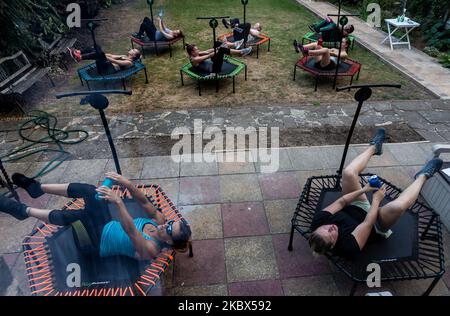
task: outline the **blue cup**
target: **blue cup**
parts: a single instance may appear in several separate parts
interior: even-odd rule
[[[105,178],[105,180],[103,182],[100,187],[104,186],[110,188],[111,190],[114,184],[115,184],[114,180],[113,180],[109,178]],[[96,199],[100,201],[102,196],[100,193],[97,193],[95,196]]]
[[[368,181],[370,186],[376,188],[380,188],[382,187],[382,183],[377,175],[372,175],[374,176],[369,177],[369,179]]]

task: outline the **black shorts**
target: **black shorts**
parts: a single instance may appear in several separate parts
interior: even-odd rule
[[[90,237],[94,246],[99,247],[104,226],[112,220],[108,209],[107,202],[102,200],[100,201],[95,198],[96,193],[96,187],[88,184],[74,183],[70,183],[68,189],[68,196],[71,198],[82,198],[85,204],[84,209],[76,210],[53,210],[49,215],[49,223],[60,226],[67,226],[78,220],[82,222]]]

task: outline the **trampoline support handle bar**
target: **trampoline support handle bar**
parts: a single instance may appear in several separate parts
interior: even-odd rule
[[[115,164],[116,170],[118,174],[122,174],[116,150],[111,134],[106,117],[105,112],[101,109],[99,109],[100,116],[106,133],[113,157],[114,162]]]
[[[11,193],[15,199],[19,202],[20,202],[20,199],[17,193],[14,189],[13,184],[7,173],[6,169],[5,168],[0,158],[0,169],[2,173],[5,180],[5,185],[6,183],[7,188]],[[0,179],[1,181],[1,176]]]
[[[94,91],[89,91],[73,92],[56,94],[56,98],[59,99],[67,97],[78,96],[90,95],[99,94],[117,94],[132,95],[132,91],[116,90],[98,90]]]

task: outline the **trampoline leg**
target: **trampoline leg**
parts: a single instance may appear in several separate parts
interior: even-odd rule
[[[132,48],[133,50],[134,48],[134,44],[132,39],[130,39],[131,44]]]
[[[293,251],[293,245],[294,229],[294,225],[292,224],[290,235],[290,238],[288,248],[289,251]]]
[[[120,80],[122,81],[123,90],[126,90],[125,79]]]
[[[201,87],[200,80],[198,80],[198,84],[199,96],[201,96]]]
[[[143,59],[145,59],[145,46],[141,46],[142,54]]]
[[[146,66],[144,69],[145,76],[146,84],[148,84],[148,76]]]
[[[181,85],[184,86],[183,72],[180,70],[180,73]]]
[[[185,42],[185,38],[184,37],[182,38],[183,44],[183,51],[186,45]]]
[[[89,91],[92,90],[90,88],[89,81],[86,81],[87,86]]]
[[[193,256],[193,251],[192,242],[189,242],[189,257],[192,258]]]
[[[84,86],[82,78],[79,72],[78,75],[82,86]]]
[[[259,59],[259,45],[257,45],[257,59]]]
[[[316,92],[318,88],[318,80],[319,78],[320,77],[316,76],[315,86],[315,90],[314,91]]]
[[[235,76],[233,76],[233,93],[235,93]]]
[[[349,296],[354,296],[355,293],[358,286],[358,283],[357,282],[353,282],[355,283],[353,284],[351,289],[350,292]]]
[[[169,47],[170,58],[172,58],[172,48],[170,44],[168,45]]]
[[[216,80],[216,93],[220,92],[219,91],[219,80],[216,78],[215,82]]]
[[[293,81],[296,81],[296,71],[297,67],[295,64],[294,68],[294,72]]]
[[[271,41],[269,38],[268,47],[268,52],[270,52],[271,45]]]
[[[358,72],[356,79],[357,80],[359,80],[361,68]]]
[[[353,83],[354,76],[351,76],[350,87]],[[349,87],[348,91],[350,92],[351,89]]]
[[[428,288],[422,295],[423,296],[429,296],[431,292],[437,284],[441,278],[441,276],[439,276],[435,278]]]
[[[248,75],[248,68],[246,64],[245,66],[245,81],[247,81]]]

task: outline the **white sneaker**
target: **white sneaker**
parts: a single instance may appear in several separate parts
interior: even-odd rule
[[[252,52],[252,47],[249,47],[241,50],[242,57],[244,57],[248,55]]]
[[[252,35],[248,35],[247,41],[250,42],[254,41],[255,39]]]
[[[242,40],[234,42],[235,49],[239,50],[240,48],[243,44],[244,43],[244,39],[242,39]]]

